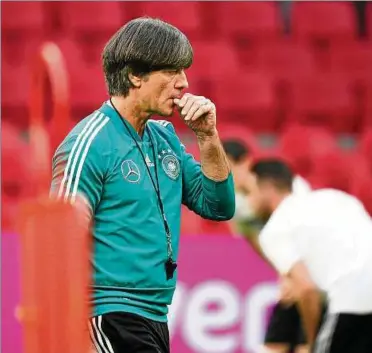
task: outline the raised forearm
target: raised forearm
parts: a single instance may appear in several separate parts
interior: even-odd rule
[[[204,175],[210,179],[214,181],[222,181],[227,179],[230,172],[230,167],[227,158],[220,140],[217,133],[216,133],[211,136],[205,135],[197,135],[197,138],[200,151],[201,166]]]

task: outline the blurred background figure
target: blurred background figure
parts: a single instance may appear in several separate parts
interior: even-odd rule
[[[229,222],[233,233],[246,239],[248,243],[267,264],[271,265],[263,253],[259,241],[259,235],[261,230],[265,224],[265,220],[261,219],[255,215],[254,208],[250,195],[256,187],[255,175],[249,170],[254,163],[254,159],[249,149],[242,141],[232,139],[223,141],[223,145],[232,167],[236,191],[236,212],[233,220]],[[280,289],[279,300],[274,307],[270,317],[264,340],[264,344],[262,348],[262,353],[285,353],[289,352],[304,353],[309,352],[306,338],[299,313],[295,304],[288,297],[287,282],[285,278],[279,278]],[[305,194],[311,190],[310,186],[301,176],[296,176],[293,180],[293,192],[296,194]]]
[[[369,353],[372,349],[372,340],[369,330],[372,325],[372,264],[370,257],[372,250],[372,221],[362,204],[358,199],[344,192],[329,188],[312,191],[302,195],[296,195],[293,191],[293,173],[288,165],[279,160],[267,158],[259,161],[252,166],[252,172],[255,176],[256,184],[251,190],[251,198],[257,218],[269,219],[259,234],[259,243],[265,256],[275,267],[279,274],[289,280],[289,292],[298,308],[310,351],[320,353],[326,350],[331,353]],[[322,308],[325,297],[328,309],[322,325]]]

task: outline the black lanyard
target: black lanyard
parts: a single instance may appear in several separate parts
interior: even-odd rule
[[[170,228],[167,220],[165,214],[163,203],[161,197],[159,180],[158,176],[157,161],[156,155],[154,147],[154,142],[149,128],[146,126],[147,131],[150,141],[154,161],[155,175],[155,181],[147,163],[146,158],[137,140],[131,131],[127,121],[123,118],[110,99],[110,102],[113,108],[121,119],[126,129],[135,143],[142,157],[145,166],[149,176],[154,189],[157,196],[158,203],[160,210],[166,235],[167,251],[167,259],[165,263],[165,268],[167,279],[168,280],[172,278],[177,267],[177,263],[173,259],[173,254],[171,234]]]

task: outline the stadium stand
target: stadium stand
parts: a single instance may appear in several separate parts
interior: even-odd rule
[[[353,99],[352,92],[352,84],[346,75],[341,74],[325,73],[321,75],[305,77],[295,81],[294,86],[292,91],[291,104],[289,108],[289,120],[308,124],[326,126],[336,132],[353,132],[357,131],[360,122],[356,120],[356,103]]]
[[[341,2],[296,2],[292,5],[290,33],[284,33],[284,22],[277,4],[270,2],[193,2],[181,3],[157,2],[90,2],[21,2],[4,2],[2,6],[2,115],[5,121],[21,131],[27,130],[30,69],[35,52],[42,41],[53,40],[62,48],[68,69],[72,102],[72,116],[77,120],[84,116],[107,98],[101,67],[100,55],[107,38],[125,22],[134,17],[144,15],[162,18],[180,28],[189,36],[195,51],[194,65],[187,71],[191,92],[211,97],[217,105],[220,132],[223,137],[238,137],[250,144],[257,153],[272,153],[281,155],[291,161],[298,173],[308,178],[317,186],[334,186],[362,195],[362,199],[371,206],[370,193],[372,166],[371,162],[372,90],[372,3],[366,6],[366,38],[359,39],[357,17],[351,3]],[[197,146],[177,116],[174,125],[185,141],[187,148],[198,157]],[[352,142],[350,151],[346,151],[340,142],[346,135],[347,141],[359,141],[357,151],[365,158],[355,158]],[[199,227],[194,218],[185,212],[183,227]],[[272,148],[267,152],[262,145],[267,133],[271,136]],[[362,166],[350,168],[350,155]],[[369,170],[356,177],[357,170],[364,170],[365,163],[369,164]],[[204,229],[209,232],[216,232],[207,222]],[[10,162],[5,168],[16,174]]]
[[[302,41],[306,41],[310,43],[321,45],[325,43],[328,44],[355,40],[356,36],[356,19],[353,11],[351,2],[296,2],[293,6],[293,33],[295,37]]]

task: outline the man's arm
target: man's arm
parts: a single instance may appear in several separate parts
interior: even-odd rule
[[[183,166],[182,170],[183,188],[182,202],[190,209],[204,218],[208,219],[221,221],[231,219],[235,212],[235,197],[233,181],[231,173],[222,181],[216,181],[211,179],[203,173],[201,165],[189,154],[183,149]]]
[[[212,180],[217,182],[226,180],[228,177],[230,172],[230,168],[228,160],[223,148],[222,144],[216,131],[214,135],[210,136],[201,134],[202,135],[197,135],[197,139],[200,151],[200,156],[202,171],[205,176]]]
[[[285,220],[280,223],[272,222],[265,227],[260,235],[259,241],[264,253],[277,270],[281,276],[288,276],[292,284],[294,300],[296,301],[301,314],[309,345],[313,345],[319,325],[321,306],[321,297],[320,292],[311,278],[307,269],[303,263],[292,239],[291,229],[287,228]]]
[[[201,166],[195,161],[191,155],[184,153],[183,162],[183,203],[195,212],[205,218],[216,220],[228,220],[232,218],[235,212],[235,195],[232,175],[231,174],[230,167],[216,128],[216,109],[214,104],[207,98],[186,93],[181,99],[175,99],[174,102],[178,107],[181,116],[189,128],[193,130],[196,135],[200,150]]]
[[[309,345],[313,347],[318,330],[321,317],[322,305],[322,297],[320,292],[312,280],[308,271],[304,264],[300,260],[292,267],[288,273],[288,276],[292,282],[296,302],[301,314],[303,323],[307,337]]]

